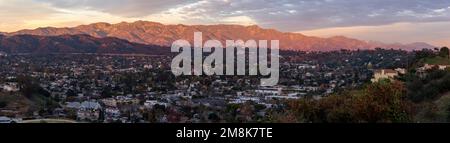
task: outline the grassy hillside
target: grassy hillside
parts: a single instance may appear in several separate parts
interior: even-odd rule
[[[33,104],[33,102],[29,100],[20,94],[16,93],[12,94],[10,93],[6,93],[0,92],[0,107],[1,113],[0,111],[0,116],[15,116],[16,113],[21,115],[26,114],[29,110],[30,112],[31,107]]]
[[[450,65],[450,59],[438,56],[434,56],[436,57],[432,57],[423,59],[423,62],[426,64],[441,65]]]

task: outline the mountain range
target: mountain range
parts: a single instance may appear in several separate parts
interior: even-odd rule
[[[170,52],[168,48],[163,47],[154,45],[149,45],[134,43],[121,39],[111,37],[101,38],[97,38],[87,35],[69,35],[49,36],[27,35],[22,35],[6,36],[0,35],[0,51],[13,54],[22,53],[44,54],[53,53],[97,53],[120,54],[152,54],[157,55],[166,54]]]
[[[323,38],[308,36],[298,33],[281,32],[273,29],[265,29],[255,25],[251,26],[231,25],[184,25],[180,24],[176,25],[165,25],[160,23],[144,21],[137,21],[132,23],[124,22],[115,24],[103,23],[95,23],[87,25],[81,25],[76,27],[64,28],[47,27],[30,30],[22,30],[10,33],[2,33],[7,37],[23,35],[54,36],[49,39],[57,39],[57,36],[63,36],[67,38],[67,35],[89,35],[99,39],[97,40],[104,40],[113,37],[125,40],[134,43],[170,47],[173,41],[180,39],[184,39],[193,42],[194,36],[194,32],[203,32],[203,40],[215,39],[224,42],[226,40],[280,40],[280,49],[287,50],[310,51],[328,51],[344,49],[352,50],[361,49],[372,49],[377,48],[415,50],[426,48],[433,48],[435,47],[426,43],[398,44],[387,44],[379,42],[364,41],[341,36],[337,36],[329,38]],[[43,37],[38,37],[42,39]]]

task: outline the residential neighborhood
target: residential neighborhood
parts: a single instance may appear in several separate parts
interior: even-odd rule
[[[284,54],[281,60],[280,84],[272,87],[259,86],[257,76],[206,76],[202,77],[190,76],[174,77],[170,70],[171,56],[165,56],[72,54],[39,56],[33,55],[10,55],[1,58],[0,63],[5,66],[0,67],[1,79],[0,84],[1,96],[12,98],[24,98],[23,102],[11,103],[0,108],[0,114],[13,118],[22,119],[68,119],[80,122],[131,123],[160,122],[228,122],[227,116],[238,116],[225,113],[228,107],[250,105],[259,119],[267,116],[267,111],[277,108],[283,108],[284,101],[297,100],[306,97],[311,97],[319,99],[345,89],[351,89],[359,87],[368,82],[385,78],[394,78],[403,71],[410,56],[408,52],[392,50],[362,51],[344,51],[331,52],[299,52],[294,55],[290,53]],[[255,120],[248,117],[244,118],[248,121]]]

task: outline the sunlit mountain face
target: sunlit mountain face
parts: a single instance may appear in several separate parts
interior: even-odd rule
[[[166,25],[159,23],[144,21],[136,21],[138,22],[128,23],[124,22],[116,24],[102,23],[97,23],[69,28],[40,28],[33,30],[23,30],[16,32],[5,34],[10,36],[19,35],[59,36],[62,35],[75,35],[84,34],[99,38],[115,37],[137,43],[151,45],[156,45],[166,47],[170,47],[173,42],[179,39],[185,39],[193,43],[194,39],[193,32],[202,32],[204,40],[213,39],[220,40],[223,44],[227,40],[277,40],[281,41],[280,48],[284,50],[307,51],[331,51],[343,49],[353,50],[364,49],[373,49],[381,47],[387,49],[392,49],[415,50],[426,48],[430,49],[435,47],[425,43],[401,44],[387,44],[379,42],[368,42],[341,36],[336,36],[328,38],[321,38],[308,36],[298,33],[281,32],[273,29],[265,29],[255,25],[251,26],[231,25],[195,25],[191,26],[185,25]]]
[[[309,36],[315,36],[326,38],[337,36],[341,36],[368,41],[377,41],[385,43],[401,43],[405,44],[419,42],[425,42],[435,46],[444,46],[450,44],[450,32],[446,29],[450,24],[450,1],[442,0],[430,0],[426,1],[418,0],[316,0],[266,0],[262,2],[258,0],[172,0],[161,1],[151,0],[113,0],[106,2],[98,0],[83,0],[79,1],[67,0],[0,0],[0,32],[13,32],[25,29],[35,29],[41,27],[75,27],[82,24],[86,25],[99,22],[118,23],[123,21],[131,23],[140,20],[157,22],[166,25],[176,25],[180,24],[191,25],[205,25],[230,24],[247,26],[256,25],[265,29],[275,29],[282,32],[299,33]],[[133,42],[147,43],[148,38],[141,39]],[[274,31],[273,35],[280,34]],[[163,39],[160,43],[164,43]]]

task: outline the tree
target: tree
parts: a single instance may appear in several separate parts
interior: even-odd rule
[[[7,102],[3,101],[0,101],[0,108],[3,108],[7,106]]]
[[[409,89],[408,95],[411,100],[417,103],[429,100],[434,100],[440,97],[445,93],[449,91],[450,91],[450,75],[448,72],[440,70],[435,69],[428,72],[428,74],[425,78],[413,80],[414,81],[407,81],[408,91]]]
[[[407,122],[412,121],[412,103],[406,99],[406,89],[402,83],[394,81],[395,82],[387,81],[383,81],[368,86],[364,91],[364,95],[359,97],[356,101],[358,106],[354,106],[353,110],[356,109],[356,116],[360,121],[375,122]]]
[[[101,93],[101,97],[104,98],[108,98],[112,97],[113,91],[112,93],[112,88],[109,86],[105,87],[104,87]]]
[[[50,97],[50,93],[44,89],[40,86],[37,80],[29,76],[19,76],[18,79],[18,83],[20,88],[20,92],[26,97],[30,99],[31,99],[34,97],[41,96],[46,97]]]
[[[449,48],[448,47],[445,47],[441,48],[439,52],[439,56],[446,58],[449,58],[449,53],[450,55]]]
[[[296,116],[296,120],[300,122],[329,123],[352,123],[369,122],[373,123],[380,122],[384,122],[388,123],[395,122],[408,122],[412,121],[412,104],[406,97],[406,89],[401,82],[382,81],[369,85],[362,90],[350,91],[323,98],[319,100],[305,99],[301,99],[290,103],[286,115],[292,113]]]
[[[208,117],[208,121],[209,120],[216,123],[220,121],[221,120],[219,116],[220,115],[218,115],[215,113],[209,113]]]
[[[413,63],[417,62],[422,59],[427,58],[435,57],[436,56],[434,51],[429,49],[423,49],[420,51],[416,51],[415,54],[415,60],[414,58],[415,62]]]
[[[68,91],[67,89],[66,95],[69,97],[75,97],[78,95],[75,93],[76,92],[71,89],[69,89]]]
[[[447,113],[447,122],[450,122],[450,105],[448,105],[446,113]]]

